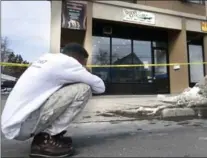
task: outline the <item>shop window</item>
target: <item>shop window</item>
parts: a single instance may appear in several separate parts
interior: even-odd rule
[[[205,0],[185,0],[190,3],[201,4],[205,4]]]
[[[205,4],[205,0],[180,0],[183,2],[193,3],[196,4],[200,4],[204,5]]]
[[[112,38],[112,64],[119,65],[125,64],[129,63],[127,64],[132,64],[132,60],[129,56],[131,53],[131,40],[118,38]],[[124,59],[126,60],[123,60]]]
[[[125,2],[133,3],[137,3],[137,0],[129,0]]]
[[[159,41],[153,41],[152,43],[153,47],[158,48],[167,48],[168,46],[167,47],[167,42]]]
[[[109,72],[110,68],[104,67],[104,65],[109,65],[110,63],[110,38],[108,37],[102,37],[94,36],[93,38],[92,45],[93,43],[92,56],[92,65],[96,65],[101,67],[96,67],[92,68],[92,72],[103,79],[106,82],[108,82],[110,78],[110,74]]]
[[[131,40],[118,38],[112,38],[112,65],[125,65],[132,64],[132,47]],[[133,82],[133,68],[125,67],[113,67],[112,69],[111,67],[112,82],[124,83]]]
[[[137,82],[151,82],[152,76],[152,67],[151,67],[146,64],[149,64],[151,64],[152,60],[151,42],[149,41],[133,41],[133,64],[145,64],[147,66],[139,67],[134,68],[134,81]]]

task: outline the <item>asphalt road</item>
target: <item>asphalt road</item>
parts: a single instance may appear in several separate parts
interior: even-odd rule
[[[87,142],[83,140],[78,139],[76,140],[80,143],[75,146],[79,147],[80,154],[76,156],[99,157],[206,157],[207,155],[206,146],[207,148],[207,138],[206,129],[185,128],[181,129],[178,129],[170,131],[161,131],[149,133],[142,132],[131,135],[126,134],[120,135],[116,135],[112,137],[109,135],[104,138],[103,136],[99,135],[92,138]]]
[[[76,124],[71,125],[69,131],[69,135],[72,135],[74,140],[74,146],[76,149],[76,154],[74,157],[134,157],[200,157],[207,157],[207,151],[206,149],[207,145],[207,125],[204,121],[203,123],[189,124],[191,121],[187,124],[177,125],[176,123],[168,122],[156,122],[150,123],[146,121],[142,121],[140,122],[130,122],[108,123],[79,124],[75,125]],[[29,152],[30,148],[30,140],[26,142],[19,142],[6,140],[2,135],[1,143],[1,151],[2,157],[28,157]]]

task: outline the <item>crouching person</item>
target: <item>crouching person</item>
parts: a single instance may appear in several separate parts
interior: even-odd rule
[[[64,136],[68,127],[73,120],[82,110],[90,99],[92,93],[103,93],[105,90],[104,82],[97,76],[90,73],[85,67],[88,56],[87,51],[80,45],[75,43],[71,43],[64,48],[63,52],[54,54],[50,53],[44,55],[35,62],[23,73],[10,94],[5,105],[2,115],[1,123],[2,131],[6,138],[15,140],[24,141],[34,137],[31,146],[31,150],[30,157],[66,157],[73,154],[72,138]]]

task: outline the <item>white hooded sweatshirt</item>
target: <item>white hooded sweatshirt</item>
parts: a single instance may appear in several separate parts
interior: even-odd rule
[[[74,83],[79,82],[88,84],[91,88],[93,93],[102,93],[105,91],[105,87],[104,83],[101,78],[94,75],[89,72],[75,59],[67,56],[61,53],[51,54],[53,53],[47,53],[41,57],[30,66],[23,74],[17,82],[15,86],[9,96],[6,103],[2,114],[1,123],[1,127],[3,133],[7,139],[14,139],[19,134],[21,125],[29,116],[32,112],[36,110],[57,90],[63,85],[67,83]]]

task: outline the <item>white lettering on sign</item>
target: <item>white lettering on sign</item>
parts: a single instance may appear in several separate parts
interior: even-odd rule
[[[147,12],[135,10],[129,9],[123,9],[123,21],[126,21],[139,23],[148,24],[155,25],[155,14]]]

